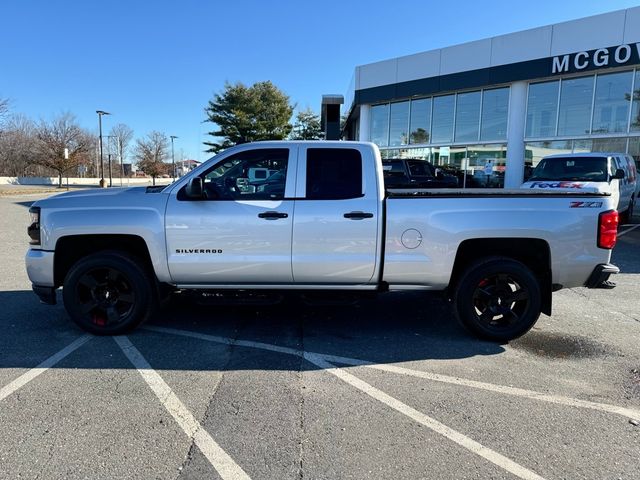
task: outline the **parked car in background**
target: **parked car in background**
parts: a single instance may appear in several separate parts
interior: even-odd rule
[[[383,167],[383,177],[386,188],[457,188],[459,185],[457,177],[446,173],[425,160],[419,159],[383,159],[382,163]]]
[[[617,209],[624,219],[630,219],[633,214],[638,193],[637,169],[633,158],[629,155],[622,153],[577,153],[575,154],[560,154],[544,157],[536,167],[531,175],[521,187],[531,189],[560,189],[564,188],[579,189],[592,189],[600,193],[611,193],[617,200]]]

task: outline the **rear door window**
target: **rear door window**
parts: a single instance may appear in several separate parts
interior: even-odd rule
[[[359,150],[347,148],[309,148],[307,152],[306,175],[306,199],[345,199],[362,197],[362,158]]]

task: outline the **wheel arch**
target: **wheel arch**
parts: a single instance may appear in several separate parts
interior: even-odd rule
[[[148,247],[144,239],[140,236],[127,234],[81,234],[65,236],[58,239],[56,243],[54,261],[54,285],[57,287],[62,285],[67,274],[72,266],[79,260],[85,256],[103,251],[119,251],[133,256],[141,261],[144,267],[153,278],[157,278],[155,274]]]
[[[506,257],[517,261],[528,267],[540,281],[541,299],[541,311],[547,315],[551,315],[552,305],[552,293],[553,289],[552,282],[551,259],[550,246],[546,240],[535,238],[482,238],[480,239],[469,239],[461,242],[456,253],[451,279],[447,289],[450,294],[455,291],[459,281],[464,273],[471,264],[485,258],[494,257]]]

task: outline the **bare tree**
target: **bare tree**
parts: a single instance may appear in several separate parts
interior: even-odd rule
[[[156,177],[167,173],[168,169],[168,165],[164,163],[168,156],[168,139],[165,134],[157,131],[153,131],[144,138],[136,140],[135,155],[138,162],[138,167],[144,172],[152,177],[154,186]]]
[[[125,124],[119,123],[110,129],[109,140],[111,141],[112,145],[117,152],[119,157],[121,170],[121,176],[124,176],[123,164],[126,158],[127,151],[130,143],[133,137],[133,130]]]
[[[35,155],[35,126],[33,121],[23,115],[12,115],[3,125],[3,129],[0,133],[0,175],[15,176],[19,176],[26,175],[31,161]]]
[[[0,98],[0,119],[2,119],[8,113],[9,109],[9,100],[5,98]]]
[[[70,113],[64,113],[49,122],[41,121],[36,130],[35,136],[37,140],[36,145],[37,154],[33,159],[33,163],[55,170],[58,174],[60,187],[61,187],[63,174],[70,169],[89,161],[89,152],[92,141],[90,135],[78,126],[74,116]]]

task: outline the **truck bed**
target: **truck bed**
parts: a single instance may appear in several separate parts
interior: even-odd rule
[[[490,189],[484,188],[456,188],[454,189],[387,189],[386,192],[387,197],[399,198],[408,197],[436,197],[440,198],[445,197],[502,197],[506,196],[515,197],[597,197],[611,196],[611,193],[602,193],[593,188],[571,189],[540,190],[512,189],[494,188]]]

